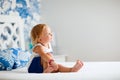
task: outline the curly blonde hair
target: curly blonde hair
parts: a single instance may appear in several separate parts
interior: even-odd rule
[[[37,42],[38,37],[39,38],[42,33],[42,31],[48,26],[45,24],[38,24],[34,26],[31,31],[31,37],[32,43],[34,46]]]

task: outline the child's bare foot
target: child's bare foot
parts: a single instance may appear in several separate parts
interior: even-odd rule
[[[49,66],[48,68],[47,66],[47,70],[46,68],[43,73],[50,73],[54,71],[53,67],[51,66]]]
[[[72,72],[77,72],[78,71],[82,68],[83,64],[80,60],[77,60],[76,64],[74,65],[71,71]]]

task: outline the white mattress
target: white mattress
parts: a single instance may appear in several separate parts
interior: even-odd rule
[[[84,66],[83,67],[79,72],[65,73],[45,73],[41,74],[33,73],[27,73],[27,67],[22,68],[13,70],[11,71],[0,71],[0,80],[120,80],[120,62],[84,62]],[[62,62],[61,64],[65,65],[66,66],[73,66],[74,64],[74,62]]]

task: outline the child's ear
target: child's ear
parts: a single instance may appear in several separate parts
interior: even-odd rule
[[[41,38],[39,38],[38,37],[37,42],[40,42],[41,40]]]

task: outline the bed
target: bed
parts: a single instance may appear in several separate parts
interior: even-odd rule
[[[0,80],[120,80],[120,69],[119,71],[120,66],[120,62],[84,62],[84,66],[79,72],[71,73],[47,73],[41,74],[31,73],[27,73],[27,67],[17,69],[10,71],[1,71],[0,74]],[[61,64],[65,65],[66,66],[71,66],[75,63],[73,62],[62,62]]]
[[[0,71],[0,80],[120,80],[120,62],[114,61],[113,62],[109,61],[110,62],[84,62],[84,66],[83,67],[80,71],[76,72],[66,73],[45,73],[41,74],[35,73],[28,73],[27,70],[27,66],[21,67],[7,71]],[[19,47],[23,49],[25,49],[24,37],[23,30],[23,22],[20,17],[10,16],[0,15],[0,46],[0,50],[2,50],[13,47]],[[58,63],[62,64],[69,67],[73,66],[76,63],[74,62],[59,62],[58,60]],[[12,34],[9,34],[10,33]]]

